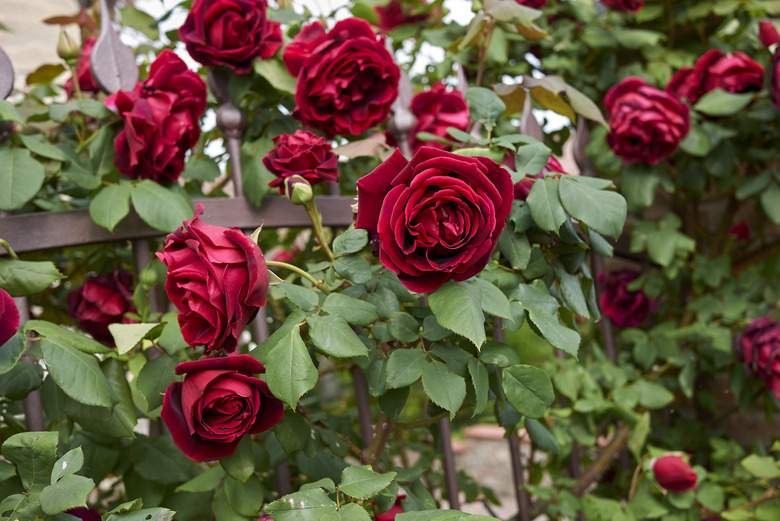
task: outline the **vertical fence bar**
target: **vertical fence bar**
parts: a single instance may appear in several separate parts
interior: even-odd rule
[[[437,421],[440,433],[443,455],[443,459],[445,482],[449,504],[451,509],[456,510],[460,510],[460,504],[454,455],[451,442],[451,437],[450,420],[445,417]]]
[[[44,431],[45,425],[41,400],[40,391],[41,390],[37,389],[30,392],[23,400],[23,405],[26,426],[29,431]],[[20,324],[26,323],[30,318],[30,313],[28,301],[26,297],[14,298],[15,303],[20,315]],[[20,360],[24,363],[29,363],[35,365],[36,361],[30,356],[25,353]],[[27,339],[27,350],[29,350],[31,342]]]
[[[351,373],[358,412],[361,436],[363,450],[368,448],[373,438],[373,430],[368,391],[366,377],[362,369],[356,365],[351,366]]]
[[[207,77],[209,86],[217,99],[220,105],[217,111],[217,126],[223,133],[230,160],[231,175],[233,183],[235,197],[243,197],[243,182],[240,155],[243,129],[246,125],[246,115],[237,107],[233,103],[228,94],[228,83],[232,73],[228,69],[208,69]]]

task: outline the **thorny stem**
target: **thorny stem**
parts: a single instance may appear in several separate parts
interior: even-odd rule
[[[322,285],[321,281],[316,280],[314,277],[307,272],[291,264],[284,262],[278,261],[274,261],[266,260],[266,265],[272,267],[277,267],[289,270],[305,278],[311,282],[319,289],[326,293],[329,293],[329,291],[326,287]]]
[[[721,515],[728,513],[752,507],[759,504],[775,499],[780,498],[780,492],[774,492],[776,488],[778,483],[775,481],[759,498],[750,501],[741,505],[721,512]]]
[[[331,263],[336,259],[330,248],[327,242],[324,238],[323,228],[321,215],[317,209],[315,199],[313,198],[309,202],[304,205],[307,213],[313,225],[317,240]]]
[[[633,474],[629,492],[628,498],[629,502],[633,497],[636,491],[642,467],[644,462],[647,457],[646,453],[642,458],[637,465]]]
[[[309,419],[305,411],[299,407],[297,412],[300,414],[309,427],[317,427],[321,428],[325,430],[333,430],[327,425],[321,422],[317,421],[313,421]],[[362,449],[353,443],[348,437],[343,434],[336,432],[337,435],[345,442],[354,456],[358,457],[361,455]]]
[[[369,464],[376,469],[380,456],[386,445],[387,439],[390,433],[395,430],[396,424],[390,420],[389,416],[385,412],[381,412],[377,420],[374,431],[374,436],[368,448],[361,452],[361,464]]]
[[[598,479],[609,466],[620,451],[627,443],[631,429],[625,425],[620,427],[611,443],[605,447],[597,459],[592,462],[584,471],[574,486],[572,492],[576,497],[581,497],[592,483]]]

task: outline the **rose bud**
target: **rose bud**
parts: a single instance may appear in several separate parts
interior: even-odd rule
[[[58,56],[63,59],[67,63],[72,63],[77,59],[80,54],[80,47],[72,41],[66,31],[62,30],[61,29],[56,49]]]
[[[288,198],[293,204],[300,205],[305,205],[311,201],[313,197],[313,193],[311,185],[302,177],[298,175],[285,178],[285,192]]]
[[[114,96],[106,99],[107,106],[114,103],[117,111],[124,120],[124,128],[117,136],[114,143],[115,149],[114,162],[119,172],[132,179],[151,179],[157,182],[175,182],[183,171],[186,152],[198,142],[200,135],[200,117],[205,113],[207,92],[206,86],[198,74],[189,70],[184,62],[170,50],[163,50],[150,67],[149,77],[132,92],[120,91]]]
[[[599,302],[602,312],[617,326],[622,328],[635,327],[643,322],[648,313],[655,310],[656,303],[647,297],[642,290],[632,291],[628,289],[629,284],[638,278],[640,273],[635,270],[625,269],[617,272],[603,273],[599,276],[599,282],[603,287]]]
[[[774,45],[780,43],[780,36],[774,23],[769,20],[761,20],[759,23],[759,30],[758,37],[762,45],[768,49]]]
[[[338,158],[332,151],[331,147],[324,138],[305,130],[297,130],[292,134],[283,134],[274,138],[274,147],[262,160],[267,169],[278,178],[269,183],[270,187],[279,189],[280,195],[285,193],[284,180],[290,177],[297,176],[305,180],[311,185],[323,182],[336,182],[338,178]]]
[[[13,298],[4,290],[0,287],[0,346],[6,343],[17,331],[20,321],[20,315]]]
[[[764,381],[767,387],[774,395],[780,399],[780,324],[769,317],[762,317],[753,321],[741,334],[737,342],[738,352],[743,362],[753,373]]]
[[[690,129],[690,119],[689,108],[668,93],[647,85],[641,78],[629,77],[610,88],[603,102],[608,112],[609,132],[607,136],[607,142],[614,152],[627,163],[644,162],[655,164],[675,151]]]
[[[133,293],[132,274],[122,271],[115,271],[98,275],[87,280],[84,285],[69,292],[67,298],[69,315],[77,320],[81,329],[88,333],[97,341],[113,347],[115,343],[108,326],[115,323],[124,324],[134,323],[137,321],[125,316],[126,313],[136,313],[133,301]]]
[[[191,11],[179,31],[180,40],[185,43],[188,52],[196,61],[206,66],[227,66],[239,74],[251,73],[253,60],[259,57],[264,59],[271,58],[282,45],[282,36],[279,22],[268,20],[266,14],[268,3],[264,0],[193,0]]]
[[[248,355],[238,355],[225,357],[207,357],[196,361],[181,363],[175,369],[176,374],[185,376],[183,381],[170,383],[165,393],[161,416],[172,436],[174,443],[186,456],[195,461],[212,461],[233,454],[242,437],[246,434],[256,434],[268,430],[281,420],[284,409],[283,403],[271,394],[266,383],[251,375],[265,372],[265,368],[260,362]]]
[[[640,11],[644,6],[644,0],[602,0],[602,3],[608,7],[613,10],[622,11],[632,13],[636,13]]]
[[[166,291],[169,298],[180,312],[178,319],[184,339],[191,346],[204,345],[207,353],[217,351],[229,353],[236,349],[241,332],[256,316],[260,307],[265,307],[269,281],[269,275],[263,254],[259,247],[237,228],[230,229],[205,223],[198,218],[205,210],[200,202],[196,207],[193,219],[184,221],[183,226],[166,237],[164,250],[155,254],[167,267]]]
[[[384,41],[375,34],[368,23],[358,18],[350,18],[338,22],[328,33],[318,22],[305,27],[295,38],[291,45],[295,52],[285,53],[283,58],[291,73],[298,76],[295,98],[297,104],[292,116],[310,128],[321,131],[328,135],[357,135],[387,120],[393,101],[397,98],[400,70],[384,46]]]
[[[653,470],[657,484],[667,490],[675,492],[681,492],[692,489],[696,486],[697,480],[697,474],[680,456],[672,454],[667,454],[657,459],[653,465]]]
[[[433,292],[448,280],[463,281],[479,273],[487,264],[496,247],[512,205],[512,182],[510,173],[490,159],[482,157],[466,157],[424,146],[408,161],[398,150],[372,172],[358,180],[358,206],[356,228],[367,230],[377,246],[380,262],[397,275],[404,286],[415,292]]]
[[[101,521],[101,517],[100,513],[96,510],[85,507],[76,507],[65,511],[65,513],[76,517],[84,521]]]
[[[379,5],[372,7],[378,18],[378,26],[383,32],[388,33],[392,31],[395,27],[402,25],[412,25],[424,21],[429,17],[428,13],[413,14],[416,9],[428,5],[427,0],[390,0],[384,5]]]

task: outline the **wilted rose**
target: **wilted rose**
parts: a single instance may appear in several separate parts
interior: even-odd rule
[[[423,145],[443,149],[447,148],[447,145],[432,141],[422,141],[416,136],[420,132],[427,132],[443,138],[448,138],[447,128],[451,127],[464,131],[468,128],[470,119],[469,106],[460,90],[448,90],[442,83],[437,82],[429,89],[419,93],[414,96],[411,103],[411,111],[416,116],[417,120],[410,134],[409,141],[413,154]]]
[[[283,58],[291,73],[298,76],[295,98],[296,104],[293,116],[305,125],[328,135],[356,135],[385,121],[397,96],[400,71],[389,52],[385,49],[382,38],[378,38],[366,21],[355,18],[350,18],[339,22],[327,33],[322,25],[317,22],[310,24],[299,33],[285,52]]]
[[[753,321],[741,334],[738,341],[738,350],[744,363],[755,374],[765,382],[767,387],[774,395],[780,399],[780,323],[768,317],[762,317]]]
[[[201,64],[208,66],[225,65],[241,75],[251,72],[254,58],[270,58],[282,46],[282,37],[280,23],[268,20],[266,16],[267,4],[266,0],[194,0],[191,10],[179,31],[180,38],[185,44],[190,55]]]
[[[20,316],[18,309],[13,298],[4,290],[0,287],[0,346],[6,343],[16,332],[19,326]]]
[[[653,465],[653,470],[656,481],[658,485],[667,490],[675,492],[681,492],[695,488],[697,481],[697,474],[679,455],[667,454],[657,459]]]
[[[599,301],[602,312],[617,326],[623,328],[634,327],[643,322],[648,313],[655,309],[655,302],[647,297],[641,289],[634,291],[628,289],[629,284],[638,278],[640,274],[637,270],[626,269],[614,272],[604,273],[599,276],[599,282],[603,287]]]
[[[687,99],[693,104],[703,95],[717,88],[734,93],[741,93],[762,90],[764,71],[762,66],[751,59],[744,53],[737,51],[729,55],[718,49],[711,49],[698,59],[694,67],[689,67],[679,70],[670,80],[665,90],[680,99]]]
[[[607,110],[610,131],[607,137],[607,143],[615,153],[628,163],[641,162],[655,164],[675,151],[690,129],[690,119],[689,108],[670,94],[648,85],[641,78],[629,77],[610,88],[604,101]]]
[[[330,145],[324,138],[305,130],[297,130],[292,134],[283,134],[274,138],[274,147],[262,160],[267,169],[278,178],[268,183],[271,187],[278,188],[281,195],[285,193],[284,180],[298,174],[312,185],[323,182],[334,182],[338,180],[338,157],[333,153]]]
[[[184,221],[183,226],[166,237],[164,249],[155,255],[167,266],[166,293],[180,313],[178,319],[184,339],[190,346],[205,345],[206,352],[219,351],[229,353],[235,350],[241,332],[254,319],[260,307],[265,307],[269,280],[268,270],[261,249],[237,228],[230,229],[205,223],[198,218],[204,211],[203,204],[197,204],[193,219]]]
[[[189,458],[196,461],[211,461],[233,454],[243,435],[264,432],[280,421],[284,410],[284,404],[271,394],[266,383],[252,375],[265,372],[264,366],[248,354],[224,357],[207,357],[196,361],[181,363],[176,368],[176,374],[185,376],[183,382],[174,382],[166,388],[161,415],[177,447]]]
[[[378,18],[378,27],[384,32],[390,32],[396,27],[402,25],[410,25],[419,23],[427,19],[429,15],[425,12],[415,14],[416,11],[427,6],[427,0],[390,0],[384,5],[377,5],[372,7]]]
[[[608,7],[613,10],[623,11],[632,13],[636,13],[640,11],[644,6],[644,0],[602,0],[602,3]]]
[[[69,292],[67,299],[69,315],[77,320],[81,329],[90,334],[95,340],[113,347],[115,343],[108,326],[115,323],[124,324],[133,323],[137,321],[125,316],[128,312],[132,313],[136,312],[133,302],[133,293],[132,274],[124,271],[115,271],[98,275],[87,280],[84,285]]]
[[[115,103],[116,109],[124,120],[124,127],[115,140],[114,162],[120,172],[130,178],[151,179],[157,182],[176,181],[184,168],[184,157],[187,151],[196,144],[200,136],[199,118],[204,114],[206,107],[206,85],[195,72],[188,70],[184,62],[170,50],[164,50],[151,65],[149,77],[132,92],[119,91],[115,97],[107,98],[108,103]]]
[[[408,289],[418,292],[432,292],[449,280],[462,281],[474,276],[484,268],[494,251],[512,205],[512,185],[510,173],[488,158],[461,156],[429,147],[422,147],[409,162],[398,150],[369,174],[358,180],[358,208],[356,228],[365,229],[378,243],[379,258],[383,265],[395,273]]]

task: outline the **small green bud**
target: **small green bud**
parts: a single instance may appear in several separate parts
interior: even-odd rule
[[[75,61],[80,55],[81,50],[80,46],[74,43],[65,30],[61,30],[56,50],[59,57],[69,63],[75,62]]]
[[[313,197],[313,191],[311,186],[307,180],[301,176],[297,175],[294,175],[285,179],[285,192],[288,198],[293,204],[300,205],[305,205],[311,201]]]

